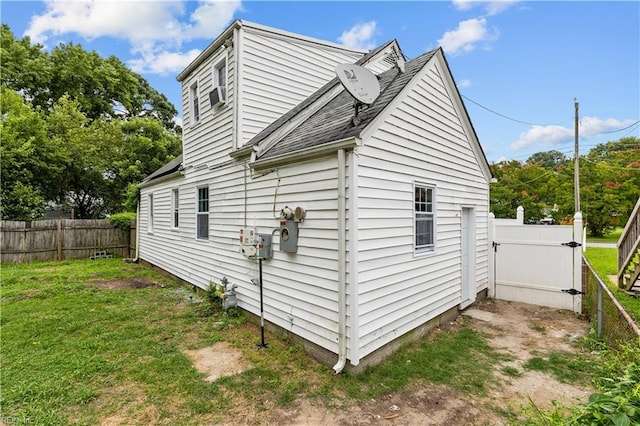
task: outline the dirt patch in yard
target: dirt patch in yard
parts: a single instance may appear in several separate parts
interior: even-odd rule
[[[145,288],[160,285],[156,282],[145,278],[133,278],[131,279],[123,279],[101,280],[91,281],[88,283],[92,286],[103,289],[141,289]]]
[[[574,353],[580,351],[575,342],[588,333],[589,323],[569,311],[526,304],[487,299],[478,303],[471,310],[494,313],[489,320],[471,319],[471,327],[490,335],[489,344],[512,359],[503,363],[503,367],[509,367],[521,374],[519,377],[507,376],[498,369],[495,373],[503,386],[491,390],[490,395],[494,405],[506,410],[512,408],[518,409],[529,405],[532,400],[537,407],[547,408],[555,401],[564,404],[571,405],[587,400],[589,395],[596,390],[588,386],[584,386],[562,383],[546,373],[524,369],[523,365],[535,356],[543,357],[552,352],[565,352]]]
[[[231,347],[228,342],[223,341],[208,347],[194,350],[185,350],[184,352],[192,361],[196,369],[200,372],[206,374],[205,381],[212,382],[223,376],[227,376],[240,373],[249,367],[249,364],[243,359],[241,350]]]
[[[225,424],[300,425],[367,425],[371,424],[392,425],[503,425],[512,424],[500,412],[516,413],[533,402],[539,408],[550,407],[554,401],[569,405],[586,400],[594,390],[588,386],[561,383],[549,374],[524,369],[524,364],[534,356],[544,356],[552,352],[576,352],[580,350],[574,342],[588,332],[588,323],[567,311],[518,303],[486,299],[475,304],[455,321],[447,325],[442,332],[459,328],[464,324],[487,335],[489,344],[504,356],[505,360],[496,360],[495,371],[496,383],[489,384],[487,394],[483,396],[469,396],[446,386],[421,382],[417,382],[401,392],[393,392],[376,399],[358,403],[336,406],[316,400],[299,399],[287,406],[280,407],[271,402],[258,409],[254,406],[237,405],[232,408],[233,421]],[[210,357],[208,367],[202,365],[197,368],[214,378],[213,369],[220,368],[223,360],[233,348],[219,346],[215,351],[203,352],[191,351],[192,360],[197,356]],[[233,365],[234,360],[241,361],[239,357],[226,359],[232,364],[223,368],[230,372],[243,369],[247,366]],[[505,367],[518,374],[510,375],[504,373]]]

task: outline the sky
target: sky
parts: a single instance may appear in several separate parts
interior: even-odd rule
[[[2,1],[0,7],[2,22],[9,25],[16,37],[28,36],[48,50],[59,44],[72,42],[106,57],[113,55],[145,78],[177,107],[181,118],[181,88],[175,77],[236,18],[352,47],[370,49],[396,38],[409,60],[438,46],[442,47],[479,139],[489,161],[515,160],[524,161],[533,153],[554,149],[573,157],[574,143],[575,101],[579,106],[579,152],[584,153],[598,144],[628,136],[640,137],[640,1],[421,1],[258,1],[226,0],[188,1],[74,0]]]

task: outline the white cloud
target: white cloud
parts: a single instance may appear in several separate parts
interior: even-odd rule
[[[513,150],[519,150],[530,147],[539,146],[549,146],[569,142],[573,140],[575,136],[575,131],[573,127],[570,128],[554,125],[548,126],[534,126],[529,130],[519,135],[519,139],[509,147]],[[586,138],[597,136],[607,132],[618,130],[633,124],[635,120],[626,120],[622,121],[610,118],[603,120],[596,117],[584,117],[580,120],[579,127],[579,136]]]
[[[75,33],[88,40],[104,37],[111,37],[128,41],[132,46],[131,50],[140,57],[129,62],[136,66],[138,72],[175,72],[182,69],[185,61],[179,58],[191,57],[194,52],[180,53],[180,49],[183,43],[200,38],[213,38],[222,31],[241,7],[241,0],[211,0],[199,1],[198,5],[191,15],[186,16],[186,1],[95,0],[89,1],[45,0],[46,10],[42,15],[34,16],[25,32],[35,42],[46,43],[49,38],[69,33]]]
[[[201,51],[196,48],[185,53],[164,51],[158,53],[148,52],[144,54],[139,58],[127,61],[127,63],[132,70],[137,73],[166,74],[174,73],[183,69],[196,58]]]
[[[455,8],[458,10],[464,11],[469,10],[477,6],[481,6],[485,9],[487,16],[492,16],[500,13],[519,1],[504,0],[494,1],[470,0],[453,0],[452,2]]]
[[[467,88],[471,86],[472,84],[472,82],[470,80],[466,79],[462,79],[457,83],[457,87],[460,88]]]
[[[438,44],[448,53],[453,55],[461,53],[467,53],[473,50],[479,43],[492,41],[498,38],[498,33],[496,29],[489,31],[487,28],[487,22],[485,18],[472,18],[472,19],[461,21],[455,30],[445,32],[441,39],[438,40]]]
[[[351,29],[342,33],[342,34],[338,39],[339,42],[348,47],[364,49],[372,49],[375,47],[375,43],[373,39],[377,25],[375,21],[370,21],[368,22],[354,25]]]

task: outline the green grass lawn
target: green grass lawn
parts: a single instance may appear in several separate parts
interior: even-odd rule
[[[597,274],[610,288],[618,300],[635,321],[638,324],[640,324],[640,298],[630,296],[618,289],[616,281],[612,281],[609,277],[617,275],[617,249],[613,248],[588,247],[585,253],[585,256]]]
[[[229,319],[222,314],[211,315],[205,304],[189,303],[190,290],[143,265],[125,263],[120,259],[3,265],[1,273],[2,381],[1,404],[3,417],[47,425],[71,424],[92,425],[107,421],[114,424],[200,424],[235,421],[242,407],[258,411],[277,405],[285,405],[297,398],[320,398],[326,401],[363,400],[401,389],[409,383],[421,380],[448,385],[464,393],[482,394],[493,379],[492,368],[499,356],[486,342],[485,337],[467,327],[453,333],[439,333],[398,353],[388,361],[358,376],[346,374],[334,375],[329,367],[314,362],[299,348],[274,335],[267,333],[268,350],[256,350],[260,329],[240,318]],[[195,369],[183,350],[205,347],[222,340],[239,349],[252,367],[245,372],[209,383]],[[157,283],[150,287],[111,289],[107,284],[122,281]]]
[[[600,242],[613,243],[617,243],[622,233],[623,229],[622,227],[617,227],[613,229],[613,230],[602,237],[595,237],[587,236],[587,242]]]

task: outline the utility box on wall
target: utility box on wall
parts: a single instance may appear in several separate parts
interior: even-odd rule
[[[298,246],[298,222],[292,220],[280,221],[280,243],[279,248],[281,252],[296,253]]]
[[[257,257],[263,259],[269,259],[273,256],[272,243],[272,238],[271,234],[258,234],[257,243]]]

